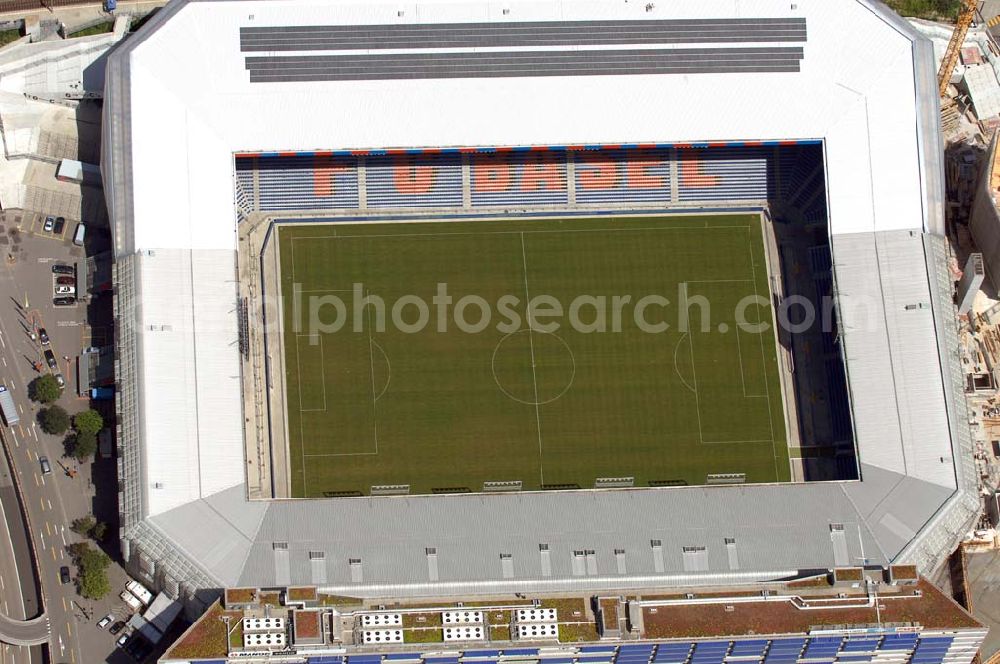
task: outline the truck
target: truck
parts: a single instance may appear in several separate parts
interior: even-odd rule
[[[96,401],[103,400],[111,400],[114,396],[114,387],[97,387],[91,389],[91,399]]]
[[[5,385],[0,385],[0,410],[2,410],[3,416],[8,426],[13,426],[19,423],[19,415],[16,406],[10,393]]]
[[[151,592],[140,583],[134,580],[130,580],[126,585],[126,589],[145,606],[147,606],[153,601],[153,596]]]
[[[119,595],[120,599],[133,611],[142,611],[143,605],[140,600],[127,590],[123,590]]]
[[[97,165],[91,164],[69,159],[62,159],[57,169],[56,178],[61,181],[93,186],[99,187],[102,183],[102,178],[100,170]]]

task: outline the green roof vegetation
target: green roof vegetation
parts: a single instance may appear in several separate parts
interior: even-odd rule
[[[67,36],[70,38],[82,37],[108,33],[113,30],[113,22],[109,21],[96,24],[72,33]]]
[[[956,20],[962,4],[962,0],[885,0],[888,5],[899,14],[906,17],[914,17],[932,20],[943,20],[952,21]]]

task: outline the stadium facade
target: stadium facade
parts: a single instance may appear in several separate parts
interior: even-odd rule
[[[913,563],[926,572],[937,566],[972,524],[979,510],[945,247],[941,142],[932,47],[876,0],[600,2],[222,2],[181,0],[170,3],[111,55],[107,71],[102,169],[114,239],[121,548],[134,572],[174,595],[194,600],[199,590],[238,585],[310,585],[360,597],[642,587],[764,581],[843,565]],[[665,209],[734,205],[761,210],[773,202],[773,185],[683,195],[685,170],[715,163],[718,176],[773,157],[754,177],[770,178],[786,145],[822,151],[821,197],[827,220],[860,481],[543,493],[265,501],[248,499],[239,321],[237,302],[237,226],[249,215],[310,215],[319,218],[474,212],[466,183],[442,199],[378,198],[378,160],[404,154],[453,158],[466,179],[479,153],[555,151],[565,165],[566,198],[493,201],[491,209],[516,214],[535,210],[618,211],[649,204]],[[572,170],[581,150],[659,150],[671,179],[663,198],[578,201]],[[354,194],[334,200],[332,186],[296,199],[296,159],[325,170],[333,159],[352,159]],[[274,199],[266,177],[285,171]]]

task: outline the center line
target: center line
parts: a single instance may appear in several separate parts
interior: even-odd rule
[[[530,294],[528,283],[526,254],[524,238],[524,233],[520,232],[520,237],[522,253],[522,260],[524,268],[524,281],[526,301],[526,315],[528,324],[530,353],[533,379],[534,401],[536,428],[538,438],[539,460],[540,484],[544,486],[544,473],[542,447],[542,440],[540,424],[540,417],[539,402],[536,371],[536,363],[533,342],[532,323],[530,313]]]

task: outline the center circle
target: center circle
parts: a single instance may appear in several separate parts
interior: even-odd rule
[[[491,366],[494,380],[502,393],[513,400],[527,405],[538,406],[550,403],[562,397],[570,388],[575,378],[576,368],[575,358],[569,346],[558,334],[536,330],[522,329],[504,336],[497,344],[492,355]]]

